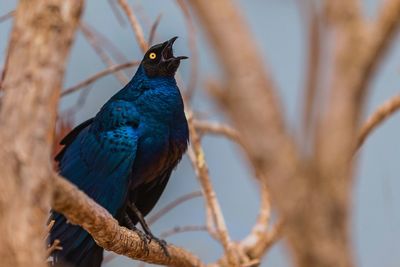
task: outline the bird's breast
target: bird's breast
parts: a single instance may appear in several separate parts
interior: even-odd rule
[[[179,135],[175,134],[175,129],[171,129],[168,127],[159,126],[157,129],[153,129],[145,134],[142,135],[139,141],[138,147],[138,151],[133,168],[132,182],[133,186],[145,183],[149,183],[156,179],[172,167],[176,166],[186,149],[187,145],[187,141]]]

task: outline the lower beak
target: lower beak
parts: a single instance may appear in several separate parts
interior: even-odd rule
[[[177,61],[179,62],[181,60],[189,58],[186,56],[182,56],[174,57],[172,48],[174,43],[178,37],[176,36],[167,41],[167,42],[162,52],[162,61]]]

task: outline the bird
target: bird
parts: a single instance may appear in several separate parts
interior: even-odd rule
[[[59,173],[107,210],[121,225],[140,232],[142,237],[157,241],[167,254],[165,242],[153,235],[144,218],[155,206],[167,184],[172,172],[186,151],[189,143],[189,133],[182,96],[175,80],[175,74],[181,62],[186,56],[173,56],[173,45],[177,37],[173,37],[167,41],[153,46],[146,52],[133,78],[104,104],[96,115],[77,126],[59,143],[64,146],[55,158]],[[63,250],[55,250],[52,254],[52,266],[91,267],[100,267],[103,259],[103,248],[97,245],[91,235],[80,226],[69,223],[65,216],[52,210],[49,220],[54,220],[54,224],[50,232],[49,245],[58,239]],[[142,226],[144,233],[138,230],[135,225],[139,222]]]

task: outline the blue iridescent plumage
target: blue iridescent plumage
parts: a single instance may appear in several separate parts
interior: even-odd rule
[[[135,224],[141,219],[126,206],[132,202],[144,216],[154,207],[165,187],[172,171],[180,160],[187,147],[189,134],[181,95],[175,81],[174,75],[183,57],[173,57],[172,45],[176,38],[150,48],[131,81],[104,105],[95,117],[81,124],[68,134],[61,143],[65,146],[56,158],[59,163],[60,174],[75,184],[88,195],[105,208],[123,225],[128,225],[127,220]],[[68,223],[63,215],[53,212],[51,217],[56,221],[50,235],[50,242],[59,239],[64,250],[53,252],[54,264],[67,263],[73,266],[97,267],[101,265],[103,249],[97,246],[89,234],[80,227]]]

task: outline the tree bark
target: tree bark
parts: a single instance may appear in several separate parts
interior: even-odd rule
[[[17,8],[6,61],[6,69],[2,87],[4,91],[0,111],[0,168],[1,172],[0,187],[0,252],[1,266],[45,266],[45,226],[50,206],[52,193],[51,166],[50,161],[51,147],[61,85],[63,79],[66,59],[70,49],[83,5],[83,0],[21,0]]]

